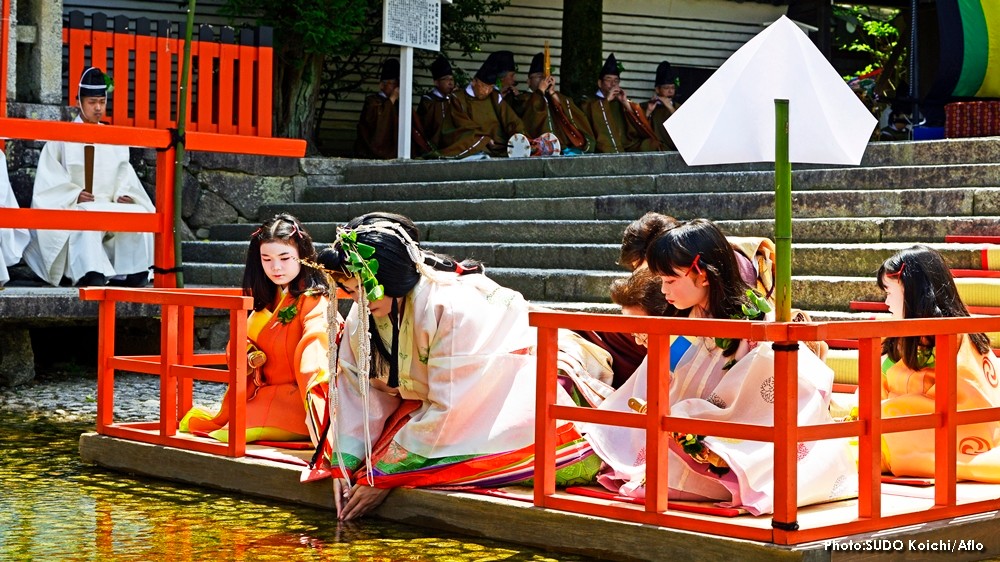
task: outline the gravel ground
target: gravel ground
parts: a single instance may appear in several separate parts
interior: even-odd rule
[[[96,373],[56,372],[48,374],[40,374],[28,384],[12,388],[0,387],[0,412],[9,412],[32,416],[37,415],[60,421],[92,422],[96,420]],[[128,373],[119,373],[115,378],[115,421],[147,421],[159,419],[159,378],[151,375]],[[226,385],[218,383],[208,383],[196,381],[194,388],[194,403],[214,409],[218,408]]]

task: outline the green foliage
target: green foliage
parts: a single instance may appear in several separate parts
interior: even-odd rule
[[[325,54],[350,48],[356,35],[365,25],[370,2],[354,0],[227,0],[221,10],[223,14],[231,18],[251,16],[256,17],[258,24],[274,27],[276,44],[283,46],[294,45],[306,54]]]
[[[905,77],[904,57],[900,56],[905,50],[905,45],[900,44],[900,10],[872,6],[856,5],[833,5],[834,30],[834,46],[843,51],[866,54],[869,63],[850,75],[863,75],[879,69],[890,69],[894,82]],[[894,58],[893,52],[902,48]]]
[[[378,281],[376,277],[379,266],[378,260],[374,258],[375,248],[369,245],[357,241],[357,230],[352,230],[340,231],[340,238],[339,242],[349,262],[343,267],[351,274],[358,276],[370,302],[377,301],[384,297],[384,287]]]

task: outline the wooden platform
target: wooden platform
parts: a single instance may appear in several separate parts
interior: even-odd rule
[[[823,542],[788,547],[622,522],[538,508],[530,503],[530,488],[509,487],[503,498],[463,492],[417,489],[395,489],[375,514],[389,520],[548,549],[614,560],[829,560],[982,560],[1000,557],[1000,514],[994,512],[844,538],[834,544]],[[331,510],[330,523],[335,525],[330,481],[300,484],[301,466],[296,464],[309,455],[309,451],[293,451],[248,445],[248,457],[235,459],[135,442],[88,433],[80,436],[81,459],[115,470]],[[933,505],[933,488],[883,484],[883,506],[887,514],[927,509]],[[853,519],[857,513],[855,501],[849,500],[800,509],[800,525],[805,527]],[[959,502],[1000,497],[1000,485],[958,484]],[[752,527],[769,528],[770,518],[745,515],[724,520]],[[712,520],[714,516],[677,512],[684,516]]]

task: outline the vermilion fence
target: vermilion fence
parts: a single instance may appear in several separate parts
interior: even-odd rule
[[[148,443],[235,457],[245,455],[246,399],[246,328],[248,311],[253,308],[252,297],[243,296],[240,288],[148,289],[81,288],[80,299],[99,302],[98,374],[97,379],[97,430],[99,434]],[[192,406],[193,379],[228,383],[229,389],[223,408],[228,409],[230,438],[228,443],[201,441],[177,437],[178,422]],[[114,354],[116,306],[119,302],[158,305],[160,309],[160,354],[145,356],[123,356]],[[155,422],[114,422],[114,378],[116,369],[159,376],[160,419]],[[194,313],[196,308],[229,310],[230,336],[226,353],[194,353]]]
[[[816,323],[770,323],[727,320],[679,319],[543,312],[531,312],[531,324],[538,327],[538,362],[535,506],[700,532],[782,544],[798,544],[1000,509],[1000,498],[959,503],[956,489],[956,426],[1000,420],[1000,408],[956,411],[957,334],[1000,331],[999,317],[919,320],[878,320]],[[801,427],[797,425],[797,351],[775,351],[775,381],[774,426],[764,426],[673,417],[669,414],[669,338],[671,334],[781,342],[851,339],[859,340],[859,420]],[[716,518],[709,520],[671,514],[667,501],[667,457],[668,431],[774,443],[774,511],[769,529]],[[558,328],[649,333],[647,414],[556,405],[556,366]],[[579,421],[646,429],[646,501],[643,509],[555,496],[555,420]],[[797,443],[838,438],[857,438],[859,487],[856,518],[799,526],[797,500]],[[886,418],[881,418],[881,339],[888,336],[937,335],[935,409],[933,413]],[[881,438],[882,434],[931,428],[935,435],[935,477],[933,505],[917,511],[884,514],[881,484]]]
[[[107,71],[115,80],[115,90],[109,97],[108,120],[117,125],[157,128],[175,128],[179,93],[178,83],[184,43],[174,23],[162,20],[153,22],[143,17],[132,21],[122,15],[109,19],[103,12],[90,15],[90,27],[83,12],[72,11],[63,32],[63,43],[68,47],[68,105],[75,105],[78,89],[78,79],[86,67],[95,66]],[[266,27],[239,30],[201,26],[193,39],[191,47],[192,62],[189,89],[187,130],[268,137],[272,134],[272,83],[273,63],[272,30]]]

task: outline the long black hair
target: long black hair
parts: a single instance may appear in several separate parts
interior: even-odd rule
[[[455,272],[459,274],[482,273],[483,267],[480,262],[472,260],[457,262],[452,258],[419,248],[419,230],[408,217],[391,212],[373,212],[354,218],[345,225],[345,230],[357,230],[357,242],[376,248],[373,258],[378,260],[378,269],[374,276],[383,287],[386,297],[392,298],[389,319],[392,325],[392,339],[387,345],[374,329],[370,334],[373,368],[370,376],[374,377],[384,370],[388,371],[388,387],[398,387],[398,362],[399,328],[403,312],[397,299],[404,297],[416,286],[420,279],[420,272],[410,251],[419,250],[419,260],[436,270]],[[345,269],[350,259],[343,244],[338,240],[318,254],[317,261],[332,274],[339,283],[353,276]],[[373,316],[369,325],[376,325]],[[362,228],[366,226],[378,227],[371,229]],[[358,291],[366,290],[359,286]]]
[[[671,216],[655,212],[649,212],[629,224],[623,232],[619,257],[617,264],[631,270],[635,270],[637,265],[644,260],[651,241],[663,232],[680,224],[678,220]]]
[[[298,249],[299,258],[313,260],[316,254],[312,240],[296,217],[286,213],[280,213],[263,223],[251,236],[247,253],[242,286],[244,295],[252,296],[254,300],[254,310],[259,311],[275,303],[278,293],[278,287],[266,276],[261,261],[260,248],[263,243],[276,242],[292,246]],[[288,285],[289,294],[296,297],[308,290],[318,291],[325,294],[329,289],[322,273],[311,267],[302,266],[299,273]]]
[[[742,278],[731,246],[724,235],[714,223],[705,219],[694,219],[662,232],[650,243],[646,256],[648,267],[653,274],[665,276],[677,276],[676,270],[685,270],[693,267],[697,257],[697,269],[706,273],[709,293],[707,313],[711,318],[726,319],[743,316],[743,304],[751,304],[746,292],[752,288]],[[724,351],[726,357],[735,353],[739,345],[739,340],[734,339]],[[691,309],[677,311],[677,316],[689,316]]]
[[[885,291],[885,277],[897,279],[903,287],[904,318],[924,318],[969,317],[970,313],[960,297],[949,269],[940,253],[926,246],[916,245],[889,257],[880,267],[877,274],[877,285]],[[907,367],[918,370],[926,366],[920,361],[920,350],[932,349],[935,345],[934,336],[910,336],[906,337],[887,337],[883,342],[882,352],[895,362],[902,360]],[[990,341],[985,333],[967,334],[971,342],[981,354],[991,353]]]

